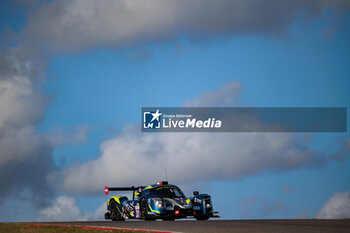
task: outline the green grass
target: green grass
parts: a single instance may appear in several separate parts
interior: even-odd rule
[[[76,227],[68,227],[46,226],[32,226],[26,223],[0,223],[0,233],[10,232],[23,233],[100,233],[104,232],[117,233],[132,233],[136,231],[131,231],[111,230],[89,229],[84,229]]]

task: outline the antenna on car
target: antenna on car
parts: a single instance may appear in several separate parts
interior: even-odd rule
[[[164,180],[168,181],[167,172],[167,168],[165,168],[165,173],[166,179]]]

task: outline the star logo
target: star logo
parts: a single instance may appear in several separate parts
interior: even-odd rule
[[[151,113],[151,114],[153,117],[151,121],[152,122],[155,120],[159,121],[159,116],[163,115],[161,114],[163,113],[159,113],[159,109],[156,109],[158,110],[154,113]]]

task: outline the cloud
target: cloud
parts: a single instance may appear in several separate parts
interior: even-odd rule
[[[24,54],[14,50],[10,50],[0,57],[0,144],[0,190],[1,202],[5,201],[6,197],[13,195],[14,190],[21,190],[27,193],[27,197],[21,197],[21,199],[29,198],[36,205],[41,205],[52,194],[51,190],[46,181],[46,175],[54,169],[51,156],[52,146],[44,136],[36,131],[35,126],[41,119],[41,117],[48,103],[47,99],[43,94],[40,88],[35,85],[32,77],[37,73],[33,67],[33,63],[24,56]]]
[[[159,40],[175,39],[184,35],[195,40],[219,36],[224,37],[240,34],[272,34],[276,35],[286,32],[295,19],[301,15],[306,19],[319,15],[322,10],[332,9],[338,12],[349,10],[350,4],[347,0],[328,0],[292,1],[284,0],[276,1],[272,0],[262,1],[249,0],[235,1],[219,0],[215,1],[207,0],[145,0],[141,1],[131,0],[112,0],[98,1],[88,0],[82,1],[74,0],[72,1],[55,1],[46,3],[38,10],[31,14],[28,19],[29,25],[21,36],[31,43],[42,46],[46,46],[47,49],[59,51],[78,51],[98,45],[118,47],[139,42]]]
[[[153,183],[163,177],[164,168],[167,168],[169,180],[175,183],[184,183],[202,180],[229,179],[236,179],[270,170],[276,171],[289,170],[312,165],[316,159],[314,153],[305,148],[293,145],[293,137],[286,134],[262,134],[258,133],[226,134],[218,133],[206,134],[202,133],[172,134],[143,134],[139,132],[139,127],[126,129],[128,132],[106,142],[101,145],[102,154],[99,158],[80,165],[65,168],[59,175],[63,175],[62,187],[66,192],[86,193],[99,193],[105,185],[137,185]]]
[[[104,203],[99,206],[94,213],[86,212],[88,213],[82,213],[79,207],[78,207],[74,198],[67,196],[59,196],[53,200],[52,205],[38,211],[37,214],[36,221],[83,221],[100,220],[104,219],[104,214],[106,211],[106,204]]]
[[[332,197],[328,200],[318,213],[315,218],[329,219],[333,219],[350,218],[350,191],[346,192],[338,193],[334,193]]]
[[[37,123],[40,118],[43,111],[46,106],[47,101],[46,100],[39,91],[34,90],[33,85],[30,79],[25,76],[16,75],[11,79],[0,79],[0,109],[1,113],[0,118],[0,129],[8,127],[12,127],[17,128],[24,124],[28,124]]]
[[[46,208],[38,212],[38,220],[56,221],[60,221],[67,220],[72,221],[76,220],[85,221],[88,219],[84,217],[83,217],[79,209],[76,204],[75,199],[65,196],[59,196],[53,201],[52,206]]]
[[[140,185],[154,182],[164,177],[165,167],[170,181],[176,183],[189,183],[203,180],[230,179],[237,179],[267,171],[282,171],[311,166],[321,163],[320,159],[302,143],[295,140],[293,134],[281,133],[171,133],[141,133],[138,125],[132,125],[125,128],[122,134],[105,142],[101,146],[101,156],[94,160],[64,168],[61,172],[54,172],[49,176],[50,183],[56,184],[65,191],[75,193],[99,193],[105,185],[114,185],[118,186],[129,185]],[[207,92],[194,101],[199,107],[207,104],[207,96],[221,96],[223,103],[230,103],[235,101],[227,101],[227,96],[236,97],[238,84],[227,84],[218,91]],[[221,98],[214,98],[218,103]],[[229,96],[230,91],[235,93]]]

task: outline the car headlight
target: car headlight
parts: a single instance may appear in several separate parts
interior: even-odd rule
[[[163,208],[164,207],[164,203],[162,198],[152,198],[152,199],[155,204],[157,208]]]

